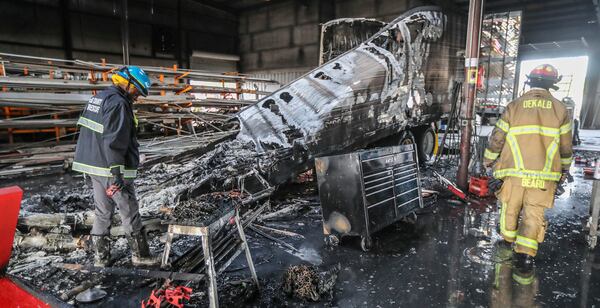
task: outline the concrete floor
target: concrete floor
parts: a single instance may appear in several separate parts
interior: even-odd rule
[[[545,242],[541,244],[536,262],[534,280],[529,284],[518,283],[513,277],[514,270],[509,262],[497,262],[499,253],[492,244],[500,238],[496,232],[497,218],[495,200],[491,198],[467,205],[461,205],[441,199],[421,211],[416,222],[399,222],[374,235],[374,248],[369,252],[361,251],[358,239],[346,238],[338,247],[327,247],[323,241],[320,208],[316,204],[309,212],[289,220],[269,223],[270,226],[302,234],[306,238],[279,237],[299,250],[293,251],[248,231],[252,251],[262,286],[261,295],[246,305],[259,307],[304,306],[365,307],[430,307],[439,305],[454,307],[493,306],[511,307],[515,306],[588,307],[600,306],[600,247],[591,252],[586,246],[583,224],[587,219],[592,181],[583,179],[581,167],[572,167],[575,182],[568,185],[566,193],[557,199],[555,207],[547,212],[549,223]],[[284,270],[294,264],[312,264],[325,271],[339,262],[341,268],[332,301],[310,304],[285,297],[280,289]],[[318,200],[317,193],[312,184],[294,184],[286,189],[291,192],[279,194],[280,200],[299,196]],[[116,295],[100,306],[130,306],[148,295],[148,289],[134,295]],[[584,130],[581,135],[587,148],[600,147],[600,133]],[[227,279],[247,278],[250,274],[245,270],[226,272]],[[243,257],[238,257],[230,269],[243,268],[245,264]]]
[[[342,266],[332,305],[340,307],[453,306],[515,306],[530,305],[566,307],[576,306],[587,307],[600,305],[600,248],[591,253],[586,246],[581,222],[587,217],[590,183],[579,178],[572,186],[572,194],[557,199],[555,208],[546,213],[550,222],[545,241],[541,246],[536,262],[534,282],[530,285],[521,285],[512,279],[511,262],[495,263],[497,252],[492,243],[500,238],[495,231],[495,202],[488,200],[491,204],[459,206],[439,200],[436,211],[421,215],[415,224],[400,222],[376,234],[373,250],[365,253],[360,250],[358,240],[350,239],[342,242],[341,246],[330,248],[324,246],[320,220],[303,218],[291,221],[292,230],[302,234],[307,238],[303,241],[287,241],[299,248],[303,255],[289,253],[265,240],[259,238],[261,248],[253,250],[256,260],[272,260],[267,264],[258,265],[259,276],[272,286],[276,286],[282,275],[282,270],[291,264],[310,263],[327,268],[339,262]],[[261,298],[261,305],[274,306],[281,304],[268,295]],[[284,303],[295,305],[293,301]]]
[[[324,269],[340,262],[341,268],[333,300],[325,306],[348,307],[431,307],[435,306],[468,307],[516,307],[520,306],[581,307],[600,306],[600,248],[591,251],[586,247],[584,226],[588,216],[592,180],[584,180],[581,167],[573,167],[572,171],[575,181],[566,187],[566,193],[556,199],[555,207],[545,213],[549,222],[545,241],[541,244],[535,267],[535,274],[531,283],[518,283],[513,276],[516,272],[510,262],[498,262],[499,253],[493,243],[501,238],[496,231],[497,212],[494,198],[482,200],[481,204],[459,205],[439,199],[436,206],[426,208],[415,223],[400,222],[385,229],[374,236],[374,248],[369,252],[362,252],[357,239],[345,239],[339,247],[331,248],[324,245],[318,207],[301,218],[286,222],[287,229],[304,235],[306,240],[284,239],[300,249],[301,253],[287,251],[267,240],[257,237],[252,239],[254,256],[259,264],[257,268],[266,290],[254,306],[302,306],[306,304],[291,300],[282,300],[277,294],[283,272],[290,264],[310,263]],[[587,147],[600,146],[600,133],[590,131],[580,134]]]

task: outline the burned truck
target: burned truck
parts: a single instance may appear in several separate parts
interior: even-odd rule
[[[167,174],[159,168],[152,168],[156,175],[167,176],[168,180],[142,196],[143,209],[153,209],[166,205],[173,205],[209,192],[235,189],[251,195],[252,200],[269,195],[277,186],[314,167],[314,158],[345,153],[360,149],[377,146],[382,142],[391,142],[393,146],[412,140],[411,131],[416,135],[417,144],[427,135],[434,136],[430,125],[449,109],[453,88],[460,71],[461,58],[456,56],[464,41],[455,29],[456,23],[437,7],[420,7],[407,12],[378,30],[367,30],[377,32],[360,44],[361,36],[356,37],[356,46],[338,55],[329,52],[332,59],[241,111],[236,116],[239,131],[233,140],[221,142],[210,147],[214,149],[177,168],[167,168]]]
[[[269,174],[271,182],[276,184],[285,181],[291,176],[311,167],[315,157],[336,154],[366,147],[377,142],[388,141],[397,144],[416,139],[423,156],[432,152],[435,141],[435,135],[432,125],[445,112],[449,111],[452,89],[460,75],[460,59],[457,54],[464,44],[464,40],[452,30],[458,24],[437,7],[421,7],[406,12],[387,25],[369,20],[342,20],[327,24],[323,37],[332,42],[321,44],[330,49],[321,51],[326,62],[239,113],[240,131],[237,137],[238,141],[253,143],[259,153],[285,150],[292,151],[287,159],[282,159]],[[341,38],[334,32],[351,33],[354,25],[360,30],[342,44],[331,44]],[[370,32],[376,32],[362,43],[360,38]],[[351,48],[342,53],[342,48]]]

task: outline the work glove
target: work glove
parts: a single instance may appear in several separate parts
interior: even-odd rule
[[[486,166],[485,170],[486,172],[486,176],[491,177],[489,178],[493,178],[493,168],[489,166]]]
[[[124,178],[122,173],[121,172],[120,168],[116,167],[115,167],[111,169],[111,173],[113,176],[113,185],[117,186],[120,189],[124,188],[125,186]]]
[[[574,180],[569,171],[568,170],[564,170],[562,173],[561,177],[558,183],[559,186],[563,185],[566,182],[564,181],[568,181],[570,183],[574,181]]]
[[[557,184],[557,186],[562,186],[564,183],[567,177],[564,171],[561,175],[561,176]]]
[[[116,168],[111,169],[111,173],[113,176],[113,183],[107,188],[106,193],[108,197],[112,197],[117,192],[122,190],[125,186],[125,184],[123,176],[120,171],[120,169],[115,167]]]

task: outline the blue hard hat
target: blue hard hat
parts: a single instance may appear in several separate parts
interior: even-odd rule
[[[136,66],[125,66],[116,72],[116,74],[128,80],[137,88],[141,95],[145,97],[148,95],[151,83],[149,76],[140,68]]]

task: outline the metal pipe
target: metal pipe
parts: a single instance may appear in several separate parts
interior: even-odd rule
[[[68,60],[56,58],[41,57],[15,54],[0,52],[0,57],[16,58],[14,59],[5,59],[10,61],[6,64],[20,64],[15,59],[25,59],[45,62],[50,61],[54,64],[40,63],[38,66],[43,69],[44,73],[49,67],[62,67],[61,71],[70,72],[76,72],[72,65],[80,65],[82,72],[88,72],[91,68],[100,72],[107,71],[122,65],[106,63],[104,64],[96,62],[77,60]],[[208,80],[230,80],[249,81],[279,84],[279,82],[271,79],[253,77],[246,75],[227,75],[216,73],[209,73],[195,70],[185,69],[178,69],[176,72],[171,69],[167,69],[147,66],[139,66],[142,68],[148,73],[164,74],[166,76],[177,76],[187,72],[186,77],[197,77],[202,80],[204,77]],[[26,67],[33,69],[32,63],[27,63]],[[70,65],[58,65],[55,63],[62,63]]]
[[[121,0],[121,32],[123,55],[123,65],[130,65],[129,44],[129,36],[128,13],[128,0]]]
[[[465,63],[465,87],[464,91],[466,107],[463,111],[461,120],[462,130],[460,148],[460,162],[457,174],[457,184],[461,190],[466,190],[468,187],[468,172],[470,160],[470,146],[472,134],[472,124],[476,95],[476,91],[480,41],[482,17],[483,13],[483,4],[484,0],[470,0]]]

